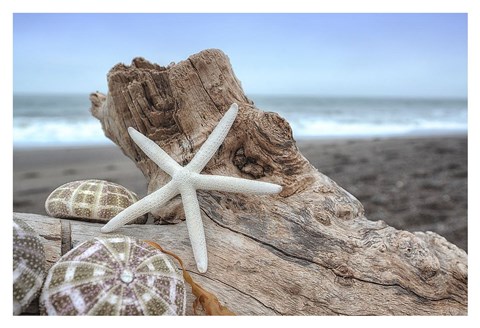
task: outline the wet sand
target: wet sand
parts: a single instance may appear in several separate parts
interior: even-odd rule
[[[318,170],[331,178],[361,201],[365,208],[367,217],[371,220],[383,220],[395,228],[411,231],[435,231],[451,242],[468,251],[467,242],[467,136],[436,136],[432,137],[369,139],[328,140],[298,140],[297,145],[302,153]],[[47,197],[56,187],[67,182],[82,179],[103,179],[118,183],[137,193],[141,197],[145,196],[147,187],[145,178],[132,162],[124,155],[118,147],[106,146],[104,147],[72,148],[22,149],[13,151],[13,210],[17,212],[25,212],[45,214],[44,204]]]

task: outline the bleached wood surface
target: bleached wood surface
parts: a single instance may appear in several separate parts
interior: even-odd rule
[[[199,283],[218,296],[219,300],[237,314],[264,315],[467,315],[467,254],[435,233],[399,231],[381,221],[371,222],[365,217],[362,204],[328,177],[317,171],[298,151],[289,124],[277,114],[261,111],[246,97],[226,55],[218,50],[206,50],[168,67],[162,67],[140,58],[134,59],[132,66],[116,65],[108,74],[109,93],[92,93],[92,114],[99,119],[105,132],[140,169],[149,183],[149,193],[164,184],[169,178],[135,146],[126,132],[127,127],[132,126],[156,142],[181,165],[188,163],[233,101],[239,104],[239,114],[223,145],[202,173],[234,176],[277,183],[283,186],[282,194],[272,196],[254,196],[198,191],[206,235],[209,260],[208,272],[203,275],[197,275],[179,198],[154,213],[155,221],[174,225],[133,225],[122,228],[118,233],[152,240],[180,256]],[[80,242],[100,234],[100,224],[56,219],[17,212],[16,216],[28,221],[46,238],[50,263]]]
[[[139,168],[147,179],[150,193],[170,179],[132,141],[125,130],[131,126],[155,141],[181,165],[188,163],[233,101],[239,104],[239,114],[221,148],[204,169],[203,173],[226,175],[272,182],[283,185],[283,193],[273,196],[257,196],[198,191],[207,237],[207,245],[210,259],[207,277],[224,283],[223,287],[214,291],[220,293],[232,289],[264,305],[260,313],[297,314],[467,314],[467,254],[434,233],[413,233],[397,230],[380,221],[372,222],[365,217],[362,203],[326,176],[319,172],[305,159],[296,146],[289,124],[277,114],[259,110],[245,95],[226,55],[219,50],[211,49],[196,54],[181,62],[163,67],[140,58],[134,59],[131,66],[117,64],[108,74],[108,95],[97,93],[91,95],[93,115],[99,119],[105,132]],[[179,223],[185,218],[179,198],[153,214],[157,222]],[[173,251],[182,251],[189,262],[192,258],[188,239],[183,244],[164,245]],[[185,228],[183,223],[158,229],[172,232],[172,237],[161,236],[173,244],[178,231]],[[254,313],[243,304],[237,309],[227,296],[225,302],[240,313]]]
[[[360,279],[350,275],[345,267],[328,268],[302,256],[290,254],[218,224],[210,219],[204,220],[209,250],[210,266],[205,275],[195,274],[196,270],[189,270],[195,280],[208,290],[216,294],[221,303],[237,314],[244,315],[429,315],[466,315],[466,253],[434,233],[419,233],[409,236],[431,252],[431,256],[438,260],[439,268],[433,277],[422,277],[417,269],[405,257],[393,254],[388,260],[389,251],[385,250],[371,270],[371,276],[379,276],[378,270],[382,262],[389,262],[393,271],[383,272],[384,276],[393,275],[396,270],[403,269],[403,281],[410,279],[411,284],[388,283],[376,280]],[[100,235],[101,224],[54,218],[29,213],[14,213],[15,218],[23,220],[37,231],[44,240],[46,247],[47,261],[50,266],[63,254],[83,241]],[[146,240],[156,241],[165,249],[173,251],[183,259],[187,268],[195,268],[185,222],[174,225],[132,225],[120,229],[118,233]],[[378,251],[374,250],[367,256],[357,253],[357,257],[365,262]],[[187,302],[192,305],[194,298],[188,287]],[[388,226],[383,229],[404,235],[409,233],[396,231]],[[192,315],[193,311],[189,305],[187,314]]]

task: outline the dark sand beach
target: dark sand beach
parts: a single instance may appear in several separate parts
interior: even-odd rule
[[[395,228],[411,231],[432,231],[437,232],[456,245],[467,251],[467,136],[436,136],[432,137],[331,140],[301,140],[296,143],[303,154],[318,170],[331,178],[361,201],[365,208],[367,217],[371,220],[383,220]],[[50,192],[60,185],[74,180],[95,178],[107,180],[121,184],[143,197],[146,193],[146,180],[133,163],[116,147],[105,147],[25,149],[13,151],[13,210],[17,212],[25,212],[45,214],[44,203]]]

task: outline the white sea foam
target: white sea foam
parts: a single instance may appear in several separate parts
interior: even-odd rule
[[[102,145],[113,144],[104,134],[99,122],[93,119],[89,120],[80,120],[80,121],[56,119],[40,118],[35,119],[15,118],[13,124],[13,146],[16,148],[52,146],[89,145]]]
[[[276,112],[290,123],[295,139],[312,138],[335,138],[358,137],[408,136],[422,134],[467,133],[467,100],[442,100],[382,99],[336,99],[305,97],[252,96],[257,107],[263,110]],[[50,146],[100,145],[113,144],[104,134],[100,122],[90,115],[88,96],[79,95],[67,96],[37,96],[14,96],[13,127],[13,144],[15,148]]]
[[[259,96],[255,102],[257,107],[266,110],[277,112],[289,122],[295,139],[313,138],[381,137],[398,136],[428,135],[458,133],[466,133],[468,124],[467,115],[467,104],[466,100],[414,99],[348,99],[296,97],[271,97]]]
[[[342,123],[335,121],[311,118],[300,121],[291,120],[290,123],[295,139],[316,138],[338,138],[361,137],[379,137],[402,136],[407,136],[435,134],[466,133],[468,124],[459,122],[448,122],[436,121],[416,122],[397,124],[394,122],[389,123],[375,124],[370,122],[346,123]]]

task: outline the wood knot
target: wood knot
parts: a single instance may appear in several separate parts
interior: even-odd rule
[[[322,215],[318,215],[313,217],[322,224],[326,226],[330,226],[331,225],[331,221],[330,217]]]
[[[440,268],[440,264],[438,258],[430,252],[425,242],[410,232],[404,231],[398,231],[391,242],[393,246],[395,246],[402,256],[413,266],[419,270],[420,276],[424,279],[429,279],[435,276],[438,272]]]
[[[454,268],[453,272],[453,276],[457,279],[461,281],[466,283],[468,280],[468,268],[466,264],[461,262],[457,262]]]
[[[363,216],[364,212],[363,205],[353,196],[344,190],[339,188],[339,191],[335,192],[332,196],[335,206],[336,216],[341,219],[348,220],[353,219],[360,216]]]
[[[335,280],[335,282],[343,286],[350,287],[353,285],[353,273],[350,268],[343,264],[340,265],[333,269],[334,274],[336,275]]]
[[[237,150],[233,159],[233,163],[238,169],[244,173],[249,175],[256,179],[260,178],[265,176],[265,170],[264,166],[259,163],[256,158],[245,155],[245,151],[243,147]],[[267,169],[268,171],[268,166]]]
[[[338,208],[336,214],[338,218],[346,220],[351,219],[355,217],[356,216],[352,215],[352,211],[348,208]]]
[[[350,268],[348,268],[345,264],[341,264],[333,269],[333,272],[337,275],[346,278],[351,278],[353,277],[353,273]]]

